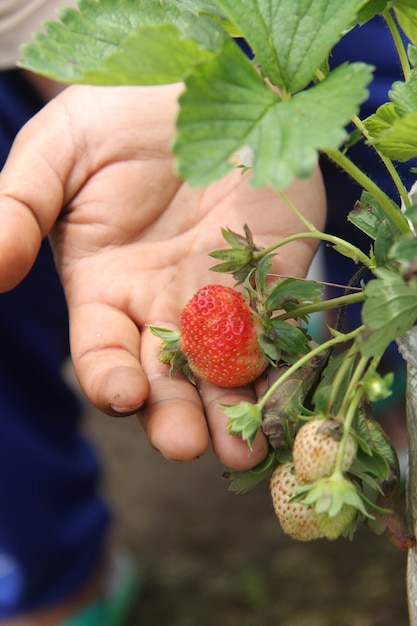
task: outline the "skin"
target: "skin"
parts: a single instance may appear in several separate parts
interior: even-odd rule
[[[273,189],[252,189],[239,170],[207,188],[191,188],[177,177],[170,147],[174,138],[177,101],[182,85],[154,87],[104,87],[74,86],[67,88],[41,110],[19,133],[0,178],[0,290],[10,290],[26,275],[35,260],[42,239],[49,234],[69,307],[71,352],[76,375],[87,398],[104,413],[119,416],[137,413],[151,444],[170,460],[187,461],[202,455],[211,442],[222,464],[239,470],[253,466],[263,458],[268,447],[260,434],[250,455],[246,443],[226,433],[226,418],[218,404],[256,399],[252,387],[226,390],[202,382],[198,391],[182,377],[168,378],[168,368],[158,361],[159,340],[150,333],[147,324],[178,328],[179,312],[196,290],[212,281],[234,286],[233,277],[211,273],[208,268],[215,263],[206,254],[226,245],[219,230],[224,226],[241,233],[246,222],[251,229],[257,246],[266,246],[304,227]],[[295,181],[287,192],[294,203],[319,229],[324,225],[325,201],[320,175],[317,171],[309,181]],[[274,270],[278,275],[305,276],[314,253],[314,241],[305,240],[289,244],[276,259]]]

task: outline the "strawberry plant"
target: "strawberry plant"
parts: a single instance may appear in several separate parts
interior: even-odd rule
[[[417,5],[413,0],[145,0],[80,0],[79,10],[66,9],[23,49],[22,66],[60,81],[104,85],[145,85],[184,81],[185,89],[180,97],[174,150],[179,175],[195,186],[211,184],[236,167],[251,171],[251,185],[276,188],[305,228],[262,250],[252,239],[249,223],[238,234],[223,226],[224,248],[213,251],[214,271],[232,274],[239,288],[222,307],[233,316],[208,322],[194,300],[185,308],[180,332],[152,329],[162,340],[161,359],[171,365],[173,375],[181,368],[196,383],[200,377],[228,386],[259,378],[259,401],[224,407],[230,434],[244,438],[250,447],[260,427],[269,440],[269,454],[262,464],[247,472],[226,472],[235,491],[244,492],[269,476],[275,509],[285,532],[301,540],[352,535],[360,524],[380,533],[385,527],[400,546],[410,548],[409,581],[417,574],[413,530],[404,530],[396,512],[400,481],[399,464],[394,446],[373,416],[372,405],[391,394],[392,375],[380,373],[381,359],[392,342],[397,342],[409,365],[410,507],[417,517],[417,432],[412,413],[417,402],[413,382],[417,368],[415,326],[417,318],[417,187],[406,189],[398,169],[417,156]],[[322,154],[356,181],[362,191],[347,219],[369,239],[365,250],[347,239],[317,230],[288,198],[284,190],[294,177],[308,179]],[[388,100],[363,120],[358,114],[366,99],[374,68],[361,61],[330,68],[331,49],[353,28],[378,17],[383,19],[392,35],[403,77],[392,85]],[[352,261],[352,276],[363,267],[362,280],[340,297],[325,299],[319,282],[288,277],[271,284],[272,258],[292,241],[313,238]],[[361,302],[361,322],[351,330],[336,322],[323,340],[312,341],[308,320],[313,313],[344,310]],[[352,160],[350,147],[360,140],[379,157],[383,175],[391,180],[396,192],[391,197]],[[233,353],[232,360],[249,358],[248,378],[228,374],[226,360]],[[210,350],[202,366],[192,348],[210,326]],[[208,285],[203,292],[204,306],[217,288]],[[416,602],[410,602],[411,624],[417,624]],[[245,41],[254,55],[245,54],[235,39]],[[195,322],[198,336],[187,339]]]

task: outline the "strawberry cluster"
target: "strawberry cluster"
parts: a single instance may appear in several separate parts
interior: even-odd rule
[[[244,237],[227,230],[222,232],[230,248],[213,252],[211,256],[223,261],[212,270],[231,273],[243,288],[239,290],[219,284],[209,284],[200,289],[183,308],[178,332],[152,326],[151,331],[162,340],[159,358],[170,366],[171,376],[180,370],[196,385],[202,379],[221,387],[240,387],[257,381],[258,403],[243,402],[223,408],[228,418],[228,432],[245,440],[250,448],[258,431],[262,429],[269,442],[269,455],[258,467],[242,472],[225,471],[233,491],[244,492],[269,475],[273,506],[283,531],[295,540],[308,541],[320,538],[337,539],[340,535],[351,537],[361,523],[378,533],[387,528],[398,544],[405,547],[413,541],[395,510],[400,476],[397,455],[389,439],[371,415],[372,402],[389,395],[390,376],[380,377],[376,370],[377,358],[361,354],[361,337],[356,330],[345,334],[336,328],[322,345],[314,345],[308,333],[308,313],[320,309],[321,286],[316,282],[287,278],[272,284],[268,279],[272,255],[255,246],[249,229],[245,227]],[[334,347],[341,344],[347,347],[333,357]]]
[[[337,491],[331,492],[332,481],[327,480],[336,472],[341,443],[340,431],[342,424],[335,425],[333,421],[322,418],[314,418],[300,427],[295,437],[292,451],[293,457],[292,461],[281,464],[273,471],[270,485],[273,504],[277,516],[285,533],[298,540],[305,541],[325,537],[334,540],[349,529],[360,511],[365,512],[362,503],[355,498],[355,487],[340,474],[337,486]],[[354,438],[349,433],[341,458],[341,469],[343,473],[349,470],[355,460],[357,452],[357,445]],[[297,496],[303,492],[302,486],[321,486],[322,492],[310,506],[305,502],[298,501]],[[346,493],[353,494],[356,506],[346,499]],[[334,504],[337,497],[340,503]]]

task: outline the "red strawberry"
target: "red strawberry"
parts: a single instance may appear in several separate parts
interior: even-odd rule
[[[331,475],[335,468],[343,424],[335,420],[320,418],[315,418],[302,426],[296,435],[293,446],[293,457],[298,484],[312,483],[321,478]],[[349,469],[356,457],[357,447],[355,440],[349,435],[344,453],[342,471],[344,472]]]
[[[294,465],[290,462],[286,462],[278,466],[274,471],[271,478],[270,488],[274,509],[280,523],[283,531],[294,539],[301,541],[310,541],[323,537],[324,534],[317,522],[316,516],[312,508],[298,501],[290,501],[297,494],[298,486],[294,470]]]
[[[180,346],[188,361],[189,366],[195,375],[221,387],[234,387],[244,385],[258,378],[267,366],[268,361],[258,341],[258,337],[262,330],[262,325],[258,316],[241,293],[231,288],[220,285],[208,285],[197,292],[183,309],[181,316],[181,333]]]

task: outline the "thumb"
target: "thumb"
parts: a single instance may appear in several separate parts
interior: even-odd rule
[[[74,152],[70,133],[65,130],[67,125],[63,119],[64,111],[56,104],[50,103],[26,124],[16,137],[5,165],[0,175],[0,291],[6,291],[17,285],[26,275],[36,259],[42,240],[50,231],[58,216],[65,200],[64,195],[65,182],[73,166]]]

